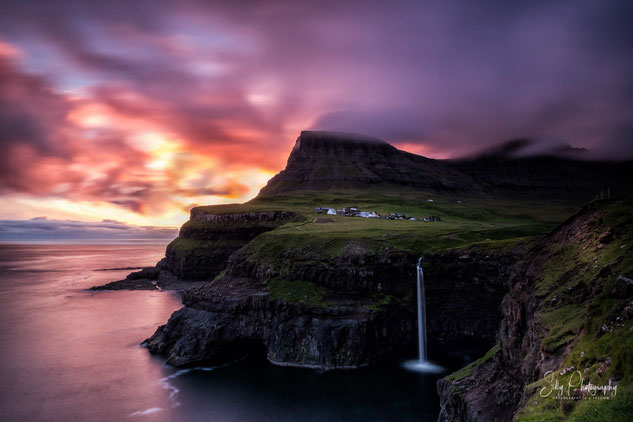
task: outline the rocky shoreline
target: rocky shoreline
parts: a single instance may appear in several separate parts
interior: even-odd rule
[[[126,290],[147,290],[160,291],[164,290],[183,291],[187,290],[200,284],[199,282],[181,280],[168,270],[161,268],[162,261],[154,267],[145,267],[138,271],[128,274],[125,279],[111,282],[101,285],[92,287],[86,290],[91,291]]]

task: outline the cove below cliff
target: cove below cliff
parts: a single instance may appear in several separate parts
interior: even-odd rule
[[[171,313],[182,307],[179,295],[169,292],[147,291],[85,291],[87,287],[125,275],[126,269],[95,271],[100,268],[121,268],[152,263],[164,253],[164,245],[0,245],[0,297],[3,305],[0,309],[0,376],[3,381],[0,391],[0,413],[2,421],[13,422],[36,420],[59,422],[73,420],[115,422],[123,421],[190,422],[211,420],[228,422],[296,420],[301,421],[397,420],[402,421],[434,421],[439,411],[439,401],[434,384],[441,375],[427,376],[407,371],[399,365],[408,355],[389,363],[351,371],[323,371],[275,366],[266,361],[264,350],[254,350],[248,358],[238,360],[226,366],[180,369],[164,364],[164,359],[152,356],[138,344],[139,340],[151,335],[157,325],[166,321]],[[443,364],[456,369],[465,363],[464,357],[455,356]]]
[[[229,365],[209,370],[174,371],[174,377],[168,380],[168,387],[179,390],[172,401],[180,404],[166,411],[174,420],[183,421],[213,420],[226,421],[253,421],[272,422],[281,420],[317,422],[326,421],[377,421],[431,422],[437,419],[439,407],[435,384],[441,375],[428,375],[412,373],[395,363],[375,366],[351,371],[320,371],[275,366],[267,362],[263,355],[259,355],[240,360]]]

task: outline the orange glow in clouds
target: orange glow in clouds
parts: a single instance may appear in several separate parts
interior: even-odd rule
[[[117,89],[115,98],[122,103],[101,100],[82,88],[56,98],[69,109],[54,128],[55,146],[60,152],[46,155],[29,144],[16,143],[8,148],[11,163],[30,163],[23,188],[21,178],[15,177],[14,192],[3,193],[3,218],[26,219],[45,215],[50,218],[95,221],[112,218],[130,224],[174,227],[186,221],[189,209],[196,205],[242,202],[253,198],[277,169],[270,167],[282,165],[279,159],[271,159],[266,148],[253,148],[253,141],[263,134],[253,128],[228,120],[220,123],[225,136],[243,141],[234,144],[195,141],[187,138],[173,128],[169,110],[144,98],[138,94]],[[8,44],[0,43],[0,54],[16,54]]]

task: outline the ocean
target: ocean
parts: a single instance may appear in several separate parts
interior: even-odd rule
[[[131,271],[112,269],[153,265],[164,255],[165,244],[82,244],[1,244],[0,249],[0,420],[6,422],[21,421],[191,421],[243,422],[296,421],[436,421],[440,406],[434,384],[441,375],[413,373],[403,368],[401,360],[353,371],[329,372],[272,366],[263,356],[250,356],[220,367],[208,367],[179,370],[164,364],[164,359],[149,354],[140,344],[181,305],[178,293],[153,291],[84,291],[90,287],[122,278]]]

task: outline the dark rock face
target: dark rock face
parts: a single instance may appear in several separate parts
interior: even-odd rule
[[[452,252],[424,256],[423,265],[427,290],[427,312],[428,316],[427,331],[429,337],[438,345],[447,346],[457,343],[475,345],[486,350],[495,344],[497,329],[501,320],[500,306],[507,289],[506,283],[509,277],[512,263],[516,261],[516,250],[503,253],[488,253],[473,251],[454,251]]]
[[[633,192],[629,181],[633,178],[633,162],[629,161],[620,163],[583,161],[554,156],[516,157],[499,154],[488,155],[458,160],[435,160],[402,151],[381,140],[359,135],[331,132],[303,131],[297,140],[284,170],[270,180],[260,192],[261,197],[297,190],[315,190],[333,188],[366,188],[372,185],[398,185],[420,190],[429,190],[447,193],[467,193],[471,195],[489,195],[545,197],[569,197],[590,200],[602,190],[610,186],[612,195],[623,196]]]
[[[612,294],[616,297],[621,298],[626,298],[633,295],[633,280],[630,279],[622,275],[617,277],[612,290]]]
[[[437,381],[442,410],[438,421],[511,421],[518,409],[525,407],[533,392],[525,387],[543,377],[546,372],[560,369],[578,336],[583,335],[581,328],[565,341],[549,346],[544,341],[550,330],[538,316],[540,312],[556,310],[557,302],[563,301],[567,307],[575,305],[586,308],[597,295],[601,294],[603,281],[617,278],[612,274],[612,263],[595,272],[602,280],[592,280],[593,288],[578,280],[580,274],[589,269],[580,263],[571,271],[563,272],[554,282],[554,289],[559,288],[566,276],[572,279],[571,286],[545,302],[545,294],[539,291],[545,265],[551,265],[550,259],[558,266],[569,257],[561,258],[561,251],[565,246],[582,251],[591,249],[600,250],[605,238],[600,229],[604,215],[599,203],[592,203],[567,220],[549,235],[527,246],[522,258],[508,269],[507,293],[501,302],[501,322],[497,331],[499,352],[455,379],[450,376]],[[617,298],[615,309],[621,309],[622,315],[627,313],[627,291],[630,280],[620,275],[613,284],[613,290],[608,292]]]
[[[166,250],[165,260],[161,265],[183,280],[207,280],[211,279],[221,272],[228,258],[235,249],[234,247],[215,245],[200,246],[190,250],[183,250],[170,244]]]
[[[235,359],[248,352],[256,345],[264,345],[268,359],[274,364],[324,369],[345,369],[361,367],[373,363],[378,357],[403,346],[413,330],[412,322],[401,324],[403,318],[396,312],[371,309],[354,300],[340,301],[332,306],[325,307],[271,300],[263,284],[226,276],[211,284],[191,290],[185,294],[183,301],[186,306],[173,314],[167,324],[158,328],[156,332],[146,343],[149,351],[167,356],[169,363],[176,366],[190,366],[205,362],[215,362]]]
[[[319,265],[310,260],[297,264],[289,251],[278,267],[250,261],[246,248],[236,252],[230,257],[225,276],[184,293],[184,308],[179,311],[147,341],[149,351],[167,356],[169,363],[178,366],[189,366],[205,362],[235,359],[255,344],[264,346],[268,359],[274,364],[326,369],[353,368],[368,365],[391,353],[403,354],[409,349],[413,354],[416,332],[415,257],[401,251],[378,254],[353,242],[331,263],[325,257]],[[464,258],[464,252],[426,256],[430,270],[427,283],[429,349],[455,343],[469,343],[484,350],[494,344],[494,332],[500,321],[499,304],[505,292],[503,283],[508,256],[489,255],[485,261],[480,262],[475,252]],[[289,301],[271,296],[265,281],[275,277],[290,280],[300,280],[325,288],[323,299],[316,304]]]
[[[165,259],[158,264],[161,268],[169,271],[182,280],[211,280],[226,268],[227,262],[232,253],[239,249],[261,233],[271,230],[294,219],[301,218],[291,212],[280,211],[222,214],[209,214],[195,207],[191,212],[190,220],[182,227],[178,238],[167,246]]]
[[[227,273],[236,277],[245,277],[261,280],[273,277],[279,277],[290,280],[302,280],[321,285],[341,294],[360,294],[365,295],[377,293],[403,295],[411,291],[411,280],[415,280],[415,261],[413,256],[401,251],[378,252],[364,247],[361,242],[350,241],[340,254],[335,257],[328,257],[315,250],[285,251],[277,262],[262,262],[249,259],[248,247],[238,251],[230,258]]]

